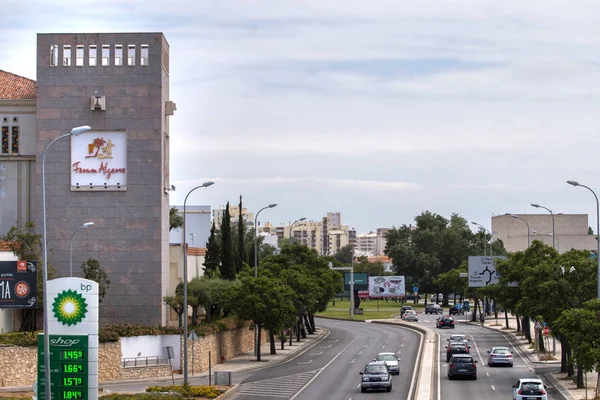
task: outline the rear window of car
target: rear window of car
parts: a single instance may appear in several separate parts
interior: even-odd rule
[[[452,359],[452,362],[457,363],[473,363],[473,359],[472,358],[464,357],[456,357]]]
[[[496,349],[492,352],[495,354],[509,354],[509,351],[506,349]]]
[[[391,355],[381,355],[383,356],[379,356],[378,359],[380,361],[397,361],[397,358],[395,356]]]

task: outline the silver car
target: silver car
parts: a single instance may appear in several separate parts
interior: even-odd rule
[[[488,366],[503,365],[507,365],[513,368],[513,357],[511,352],[508,347],[502,346],[492,347],[492,349],[487,351],[489,355],[488,360]]]
[[[399,362],[400,360],[395,353],[391,352],[383,352],[378,354],[374,361],[382,361],[386,363],[388,369],[391,374],[399,375],[400,371]]]
[[[412,310],[408,310],[404,313],[403,318],[406,321],[413,321],[418,322],[418,316],[416,311]]]
[[[384,389],[388,392],[392,391],[392,377],[385,362],[381,361],[370,361],[365,367],[364,371],[359,373],[362,375],[361,384],[361,392],[363,393],[370,389]]]

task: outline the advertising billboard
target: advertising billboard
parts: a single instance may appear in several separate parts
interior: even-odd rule
[[[375,276],[373,277],[369,277],[369,297],[397,297],[405,295],[405,276]]]
[[[468,263],[469,287],[484,287],[493,284],[498,284],[499,280],[499,275],[496,271],[495,264],[495,260],[500,259],[506,259],[506,256],[469,256]]]
[[[37,308],[37,262],[20,260],[18,261],[0,261],[0,308]]]

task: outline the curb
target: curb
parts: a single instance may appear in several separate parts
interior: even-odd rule
[[[552,384],[556,390],[558,390],[563,397],[568,400],[575,400],[575,398],[569,393],[568,389],[564,389],[564,388],[552,374],[553,373],[547,373],[543,375],[552,383]]]

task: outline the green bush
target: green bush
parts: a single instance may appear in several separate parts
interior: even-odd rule
[[[165,393],[163,392],[172,393],[177,393],[183,397],[203,398],[210,399],[214,399],[225,392],[225,390],[217,388],[213,386],[190,386],[171,385],[167,386],[151,386],[146,389],[147,392],[152,393]]]
[[[25,347],[33,347],[37,346],[37,338],[38,332],[13,332],[0,335],[0,345],[9,345]]]
[[[159,393],[139,393],[135,394],[113,394],[100,396],[99,399],[108,400],[169,400],[174,399],[180,400],[183,398],[178,395],[170,395]]]

